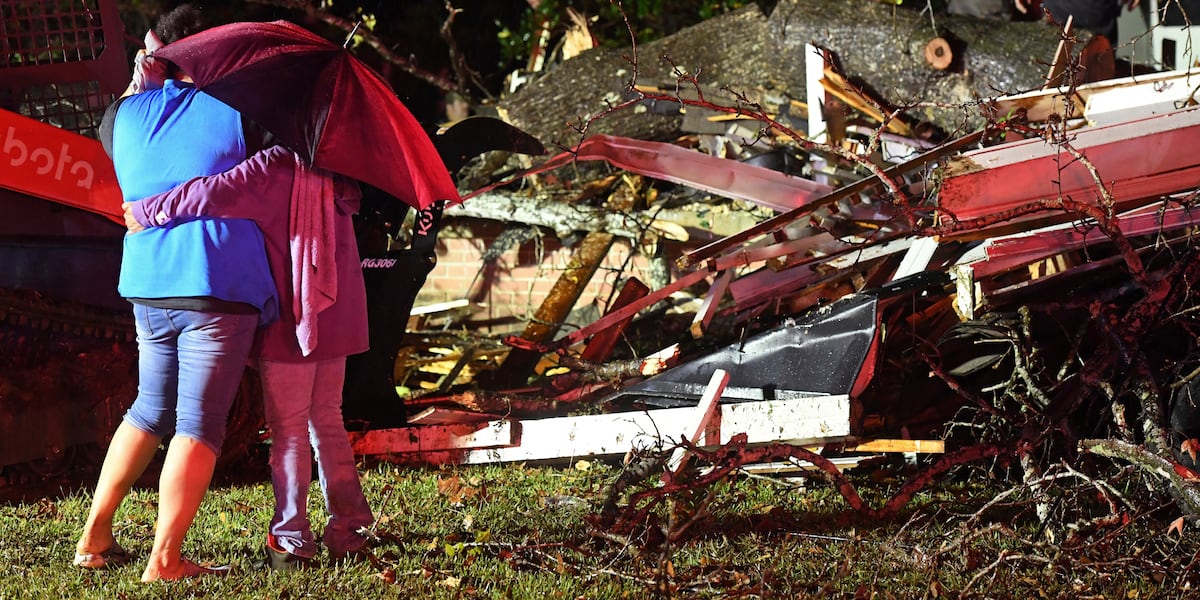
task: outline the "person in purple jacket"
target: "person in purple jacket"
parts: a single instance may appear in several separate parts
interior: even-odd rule
[[[368,350],[366,296],[352,220],[362,196],[356,181],[306,166],[294,153],[278,145],[259,152],[225,173],[192,179],[168,191],[124,204],[126,224],[131,232],[166,226],[178,220],[202,216],[221,218],[249,218],[263,231],[268,259],[280,300],[279,320],[259,330],[252,353],[261,375],[267,421],[272,437],[270,462],[276,505],[267,538],[268,557],[273,568],[288,569],[308,563],[318,552],[306,510],[314,451],[317,459],[319,478],[329,517],[321,539],[335,561],[362,550],[368,538],[359,531],[375,522],[363,493],[341,413],[346,356]]]

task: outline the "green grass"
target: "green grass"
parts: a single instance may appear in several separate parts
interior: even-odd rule
[[[200,562],[233,565],[233,575],[169,583],[140,584],[141,562],[108,571],[84,571],[69,564],[90,499],[86,491],[0,506],[0,598],[533,598],[538,600],[666,597],[695,598],[920,598],[924,597],[1133,598],[1189,597],[1199,582],[1192,562],[1200,549],[1189,530],[1183,538],[1165,533],[1171,507],[1129,511],[1128,521],[1067,540],[1074,525],[1090,519],[1085,502],[1057,506],[1054,540],[1043,535],[1028,506],[1016,501],[971,520],[972,515],[998,491],[992,484],[972,480],[944,483],[920,496],[893,522],[869,522],[849,512],[840,497],[820,481],[808,481],[802,489],[782,479],[744,477],[717,486],[704,515],[667,553],[654,544],[656,528],[638,528],[628,532],[598,531],[590,522],[606,486],[616,477],[617,467],[592,462],[586,468],[507,465],[441,469],[384,464],[364,467],[363,482],[378,519],[375,561],[331,566],[280,574],[263,568],[263,540],[273,504],[270,486],[264,481],[217,487],[209,493],[185,546],[185,554]],[[152,542],[156,492],[139,488],[127,499],[117,517],[117,537],[126,548],[144,559]],[[862,477],[855,484],[885,496],[893,479]],[[309,506],[318,531],[326,518],[315,485]],[[1126,498],[1139,499],[1147,486],[1130,481]],[[665,507],[652,515],[659,525],[668,523]],[[692,504],[682,499],[674,506],[686,517]],[[1087,498],[1066,489],[1063,496]]]

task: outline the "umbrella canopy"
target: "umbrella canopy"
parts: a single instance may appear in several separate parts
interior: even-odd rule
[[[174,42],[156,51],[153,56],[172,61],[190,75],[196,86],[254,120],[312,165],[351,177],[376,187],[421,210],[438,200],[459,201],[456,187],[427,134],[380,75],[343,48],[295,24],[283,20],[268,22],[242,22],[214,27]]]

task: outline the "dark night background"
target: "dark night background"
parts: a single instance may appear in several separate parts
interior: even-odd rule
[[[526,66],[536,23],[549,23],[551,30],[549,46],[552,51],[567,27],[567,6],[590,18],[589,28],[594,40],[605,47],[628,47],[631,27],[641,43],[675,32],[707,18],[745,6],[754,0],[623,0],[619,5],[609,0],[539,0],[536,15],[528,0],[449,0],[459,12],[454,19],[451,32],[457,48],[476,80],[462,89],[476,101],[500,95],[506,75]],[[399,55],[426,72],[454,81],[449,48],[440,31],[448,16],[447,0],[325,0],[325,11],[353,23],[362,15],[374,15],[374,34]],[[191,0],[205,8],[214,22],[285,20],[296,22],[332,41],[342,42],[347,32],[308,15],[305,11],[243,0]],[[360,59],[381,71],[415,116],[428,126],[440,120],[443,90],[395,66],[387,64],[373,48],[363,45],[353,51]],[[141,44],[142,35],[157,18],[185,0],[118,0],[131,57]],[[317,0],[270,0],[273,4],[318,5]],[[756,0],[765,15],[770,13],[775,2],[767,0]]]
[[[444,76],[452,80],[448,46],[439,31],[448,15],[445,0],[371,0],[353,1],[341,0],[325,10],[351,21],[358,21],[358,11],[375,16],[375,34],[391,47],[393,52],[408,59],[423,70]],[[477,73],[484,88],[493,95],[498,93],[506,74],[523,65],[512,59],[505,59],[498,35],[503,28],[517,31],[530,5],[524,0],[469,0],[454,3],[461,11],[455,18],[452,29],[454,38],[469,67]],[[201,0],[196,3],[204,8],[214,22],[288,20],[298,23],[334,42],[344,40],[347,33],[322,21],[309,18],[303,11],[252,3],[241,0]],[[440,119],[442,91],[399,68],[386,64],[373,48],[363,45],[353,51],[357,57],[384,73],[400,97],[419,120],[428,126]],[[140,46],[143,33],[158,16],[184,2],[167,0],[131,0],[120,3],[130,55]],[[485,93],[477,87],[467,90],[477,99],[484,97]]]

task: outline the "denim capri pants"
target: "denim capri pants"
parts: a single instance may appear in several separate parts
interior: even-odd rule
[[[173,434],[200,441],[218,455],[223,444],[228,414],[238,389],[250,353],[260,315],[205,312],[192,310],[163,308],[134,304],[134,314],[139,352],[139,381],[137,398],[124,417],[127,423],[140,430],[162,438]]]

